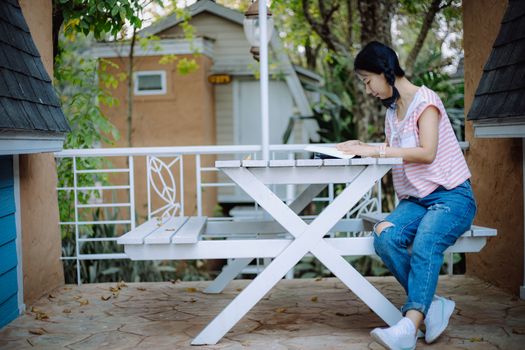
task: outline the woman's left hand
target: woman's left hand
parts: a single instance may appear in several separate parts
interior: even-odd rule
[[[374,156],[378,154],[378,149],[377,151],[376,147],[364,144],[354,145],[350,145],[342,143],[336,145],[336,148],[346,154],[352,155],[356,155],[364,157],[369,157]]]

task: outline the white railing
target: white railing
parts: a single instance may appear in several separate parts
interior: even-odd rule
[[[137,221],[136,216],[137,190],[142,186],[146,186],[147,217],[160,216],[184,215],[185,192],[184,183],[184,158],[195,158],[195,199],[197,216],[203,215],[203,189],[208,188],[232,187],[237,185],[228,181],[203,182],[203,174],[214,172],[218,173],[218,169],[213,166],[203,166],[202,156],[214,156],[218,159],[237,159],[249,156],[253,159],[260,159],[262,148],[258,145],[228,146],[155,147],[111,148],[65,150],[54,154],[57,160],[68,158],[72,159],[73,182],[70,186],[58,187],[57,191],[73,191],[74,221],[61,221],[59,225],[69,225],[74,227],[75,251],[73,255],[63,256],[62,260],[76,260],[77,283],[81,284],[81,275],[80,260],[127,259],[126,253],[80,253],[82,244],[88,242],[116,241],[118,237],[101,237],[93,238],[82,236],[80,227],[86,225],[127,225],[127,230],[135,228]],[[80,217],[79,210],[87,208],[123,208],[128,210],[128,219],[121,218],[98,220],[89,220]],[[366,195],[361,202],[348,213],[346,217],[354,217],[362,212],[381,211],[381,184],[379,180],[375,189]],[[304,151],[305,145],[297,144],[293,145],[269,145],[271,159],[283,159],[306,158],[310,155]],[[88,191],[98,191],[104,199],[104,192],[127,190],[128,201],[104,202],[94,198],[87,203],[79,203],[79,194]],[[110,175],[125,174],[127,178],[127,184],[104,184],[98,183],[92,186],[80,186],[78,177],[88,175],[95,176],[102,174]],[[126,161],[126,167],[96,169],[78,169],[78,161],[85,158],[102,158],[109,160]],[[283,201],[291,201],[297,188],[293,185],[286,185]],[[315,201],[331,202],[334,198],[334,184],[328,186],[328,196],[315,198]],[[135,171],[137,167],[144,169],[146,173],[145,183],[137,183]],[[160,207],[154,208],[154,198],[164,202]],[[144,168],[135,160],[139,157],[145,157]],[[231,217],[212,218],[218,220],[231,220]],[[468,143],[462,143],[462,149],[468,148]],[[259,210],[255,204],[255,211]]]

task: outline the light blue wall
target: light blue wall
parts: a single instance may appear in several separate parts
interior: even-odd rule
[[[18,289],[17,278],[16,230],[13,167],[13,161],[12,156],[0,156],[0,329],[18,316],[18,302],[17,293]]]

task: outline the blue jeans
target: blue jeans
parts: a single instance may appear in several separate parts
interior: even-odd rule
[[[407,299],[401,310],[404,316],[408,310],[414,309],[426,315],[432,301],[437,286],[438,278],[444,258],[443,253],[448,247],[453,245],[460,236],[470,228],[476,212],[476,204],[472,191],[470,180],[466,181],[455,188],[448,190],[441,186],[424,198],[411,197],[401,200],[398,206],[384,221],[394,224],[385,228],[378,235],[374,226],[374,247],[376,252],[382,259],[384,263],[404,288],[407,294]]]

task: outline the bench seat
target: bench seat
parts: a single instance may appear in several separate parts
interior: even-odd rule
[[[460,237],[489,237],[497,235],[497,230],[492,228],[484,227],[476,225],[471,225],[471,229],[467,231]],[[371,213],[361,214],[361,218],[366,222],[364,225],[366,230],[371,231],[373,230],[373,225],[381,221],[385,220],[389,213],[376,212],[378,213]]]
[[[192,244],[197,243],[206,225],[207,217],[201,216],[189,217],[180,216],[169,218],[166,222],[162,222],[159,218],[153,218],[138,226],[134,229],[121,236],[117,240],[117,244],[130,245],[157,244]]]
[[[131,260],[175,260],[249,258],[274,258],[293,241],[291,237],[281,225],[274,221],[268,220],[238,221],[227,221],[195,216],[197,217],[176,217],[169,219],[163,223],[154,218],[145,222],[117,239],[117,243],[124,245],[125,252]],[[343,256],[375,255],[373,243],[374,237],[370,235],[363,237],[325,237],[326,242],[331,245]],[[496,235],[496,230],[473,225],[455,244],[447,249],[445,253],[470,252],[478,252],[483,248],[488,237]],[[363,214],[360,218],[348,219],[342,219],[329,231],[334,232],[356,232],[371,231],[373,224],[385,218],[387,213]],[[308,224],[312,219],[304,219]]]

